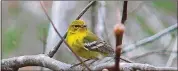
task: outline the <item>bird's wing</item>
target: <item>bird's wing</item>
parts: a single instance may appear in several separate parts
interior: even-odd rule
[[[91,32],[88,32],[88,35],[84,37],[83,41],[84,43],[84,47],[89,50],[98,52],[106,54],[113,54],[114,50],[110,47],[112,46],[110,45],[104,41],[103,41],[96,36],[96,35]]]

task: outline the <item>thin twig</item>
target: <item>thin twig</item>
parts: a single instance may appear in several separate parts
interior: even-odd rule
[[[129,59],[122,56],[120,56],[120,59],[128,63],[134,63],[134,61],[129,60]]]
[[[173,43],[172,39],[170,43],[170,44],[166,46],[162,49],[158,50],[151,51],[137,56],[135,56],[129,59],[134,59],[134,60],[148,56],[154,54],[167,54],[165,53],[169,54],[172,53],[176,54],[178,52],[176,50],[174,51],[167,50],[167,46],[168,47],[172,45],[171,43]]]
[[[135,9],[130,12],[127,13],[130,14],[131,14],[136,12],[140,10],[138,9],[141,9],[145,4],[143,0],[140,4],[139,2],[139,4]]]
[[[173,52],[166,50],[154,50],[156,51],[151,51],[143,54],[141,55],[135,56],[129,59],[137,59],[142,58],[146,56],[158,53],[160,54],[165,53],[171,53],[176,54],[177,51],[173,51]]]
[[[81,65],[83,63],[78,63],[73,65],[69,68],[72,68],[76,66]],[[88,59],[82,62],[86,62],[92,59]]]
[[[47,13],[46,9],[44,8],[42,2],[40,0],[40,4],[42,8],[45,13],[45,14],[50,22],[51,22],[52,26],[59,37],[60,36],[61,36],[59,32],[58,33],[57,29],[53,23],[51,19]],[[53,57],[56,52],[57,52],[58,48],[55,47],[51,50],[53,51],[51,51],[47,54],[49,57]]]
[[[173,31],[173,30],[177,30],[178,27],[177,24],[175,24],[171,26],[163,30],[164,31],[159,32],[156,34],[147,38],[143,39],[138,41],[123,48],[123,52],[122,53],[130,52],[131,51],[139,47],[140,46],[153,41],[161,37],[162,36],[163,36]]]
[[[67,42],[65,40],[60,34],[57,30],[53,22],[50,18],[48,14],[47,13],[47,12],[42,3],[42,1],[40,1],[41,6],[45,13],[48,19],[51,23],[51,24],[55,31],[61,39],[62,40],[63,40],[66,45],[72,52],[79,61],[90,71],[92,70],[82,61],[82,58],[81,60],[79,56],[77,56],[77,55],[71,48]]]
[[[174,42],[173,47],[171,51],[170,55],[166,64],[166,67],[170,67],[172,64],[174,60],[177,56],[177,52],[176,54],[173,52],[177,51],[177,37],[176,37]]]
[[[92,1],[80,12],[79,16],[75,19],[78,20],[82,17],[81,16],[92,6],[93,3],[94,5],[95,1]]]
[[[123,7],[122,18],[121,23],[124,24],[127,18],[127,5],[128,1],[124,1]]]

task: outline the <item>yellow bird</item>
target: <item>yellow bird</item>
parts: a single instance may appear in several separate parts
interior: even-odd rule
[[[102,40],[90,31],[88,30],[86,25],[84,21],[80,20],[76,20],[74,21],[70,24],[68,28],[66,40],[69,45],[74,52],[79,56],[86,59],[92,59],[99,58],[99,59],[103,57],[113,55],[114,53],[114,51],[109,44],[108,44],[104,41]]]

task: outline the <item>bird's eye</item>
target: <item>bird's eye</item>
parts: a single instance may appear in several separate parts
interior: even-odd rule
[[[85,24],[83,27],[87,27]]]
[[[81,26],[79,25],[74,25],[75,28],[79,28]]]

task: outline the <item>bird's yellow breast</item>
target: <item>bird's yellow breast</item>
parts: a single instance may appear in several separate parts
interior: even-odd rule
[[[71,48],[78,56],[88,59],[98,58],[98,56],[102,56],[97,52],[93,51],[90,51],[84,47],[83,39],[84,39],[85,34],[81,34],[80,33],[76,34],[67,34],[67,40],[66,38],[67,42]]]

